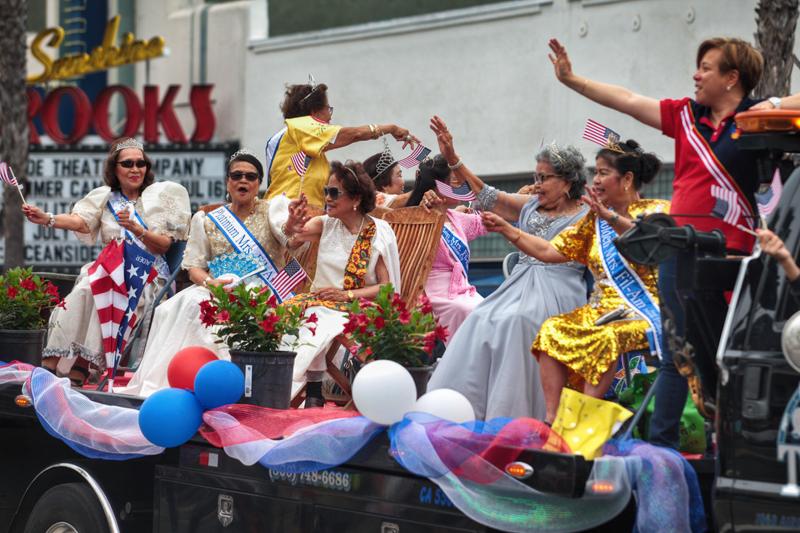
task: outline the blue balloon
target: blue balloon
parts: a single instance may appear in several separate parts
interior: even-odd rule
[[[204,364],[195,376],[194,391],[197,400],[204,409],[212,409],[224,405],[235,403],[240,399],[244,391],[244,376],[240,368],[230,361],[217,360]]]
[[[187,390],[175,388],[168,388],[156,392],[146,399],[140,409],[138,420],[140,428],[144,436],[153,444],[167,448],[179,446],[191,439],[201,425],[203,410],[192,392]]]

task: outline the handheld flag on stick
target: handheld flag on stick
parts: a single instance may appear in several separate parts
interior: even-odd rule
[[[418,144],[411,154],[397,161],[400,166],[404,168],[411,168],[420,164],[431,152],[431,150],[421,144]]]
[[[21,187],[16,178],[11,167],[4,162],[0,162],[0,180],[12,186],[16,187],[19,193],[22,200],[23,204],[26,204],[22,191]]]
[[[308,276],[296,258],[295,257],[269,282],[277,297],[281,302],[291,295],[293,289],[303,282]]]
[[[589,141],[610,149],[620,151],[618,144],[621,137],[618,133],[592,119],[587,119],[582,138]]]
[[[756,193],[756,199],[759,213],[761,217],[766,217],[770,215],[778,205],[782,192],[783,185],[781,180],[780,171],[777,167],[776,169],[771,182],[768,188],[762,193]]]
[[[292,164],[296,172],[300,178],[300,192],[302,192],[304,177],[307,172],[309,166],[311,162],[311,157],[305,154],[302,150],[291,157]]]
[[[476,199],[476,195],[474,193],[466,183],[459,187],[454,189],[448,184],[437,180],[435,184],[438,191],[441,195],[459,201],[472,201]]]

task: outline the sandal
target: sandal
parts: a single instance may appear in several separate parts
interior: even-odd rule
[[[70,381],[72,386],[78,388],[82,387],[86,381],[89,375],[89,370],[82,367],[74,367],[69,371],[68,377]]]

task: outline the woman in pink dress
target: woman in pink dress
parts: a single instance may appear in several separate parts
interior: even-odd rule
[[[460,212],[453,209],[460,203],[456,200],[439,195],[443,201],[438,205],[429,209],[443,211],[447,217],[432,269],[425,286],[425,292],[441,325],[447,326],[450,338],[474,308],[484,299],[468,281],[468,272],[470,255],[469,242],[487,233],[478,214]],[[438,155],[432,159],[425,160],[420,164],[415,185],[407,206],[419,205],[426,191],[436,190],[436,181],[450,184],[451,172],[444,158]]]

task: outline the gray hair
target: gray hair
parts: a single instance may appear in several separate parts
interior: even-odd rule
[[[583,193],[586,181],[585,159],[578,149],[573,146],[569,145],[562,147],[554,142],[543,147],[541,151],[536,155],[536,161],[549,163],[557,174],[565,181],[570,184],[570,188],[569,195],[571,199],[579,199]]]

